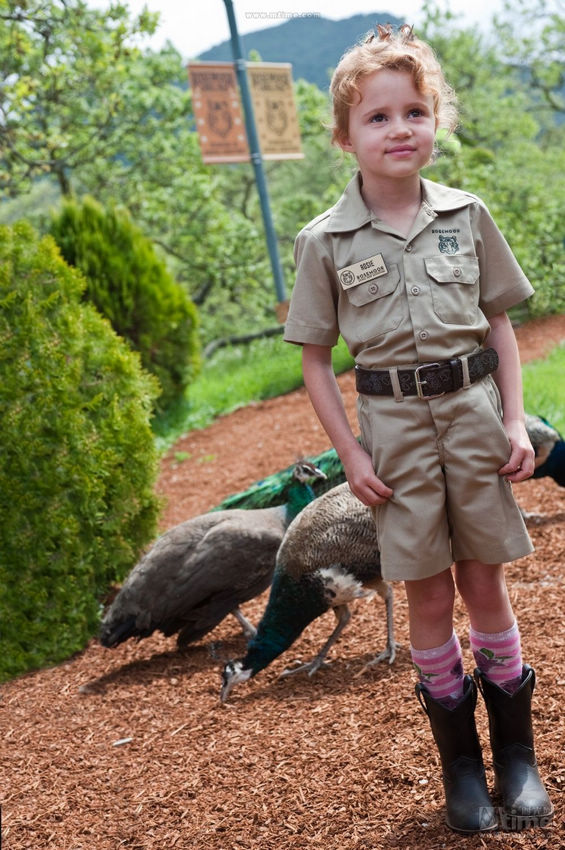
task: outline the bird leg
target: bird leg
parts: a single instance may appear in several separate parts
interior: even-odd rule
[[[387,641],[386,648],[365,665],[356,675],[356,677],[361,675],[368,669],[387,659],[391,665],[394,662],[396,654],[396,649],[401,646],[395,641],[394,636],[393,601],[393,591],[391,585],[383,581],[376,590],[385,603],[386,609],[387,631]]]
[[[529,512],[524,509],[520,506],[518,506],[523,520],[526,522],[531,521],[529,522],[538,523],[544,519],[546,515],[533,512]]]
[[[279,675],[282,677],[305,671],[311,676],[322,667],[328,664],[325,659],[329,650],[339,637],[344,628],[346,627],[351,617],[352,616],[346,603],[332,608],[337,619],[337,624],[327,640],[317,655],[310,662],[303,664],[291,669],[286,669]]]
[[[230,612],[238,621],[242,629],[244,636],[248,639],[255,637],[256,633],[256,629],[251,623],[243,614],[238,606]]]

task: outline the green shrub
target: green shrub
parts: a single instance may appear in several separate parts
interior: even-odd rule
[[[51,231],[65,260],[82,271],[87,281],[86,296],[110,322],[117,333],[128,340],[140,354],[143,366],[158,377],[161,388],[159,406],[164,407],[182,394],[198,371],[200,361],[198,345],[196,308],[182,287],[176,283],[155,251],[153,244],[133,223],[127,212],[113,208],[106,210],[91,198],[86,197],[81,202],[65,200],[60,213],[52,218]]]
[[[28,224],[20,223],[11,228],[0,227],[0,426],[2,430],[0,473],[0,679],[59,660],[82,648],[97,627],[101,595],[111,582],[123,578],[155,533],[160,503],[152,491],[159,465],[149,421],[158,386],[156,380],[142,369],[138,357],[93,307],[80,301],[85,283],[79,273],[64,263],[51,236],[40,240]]]

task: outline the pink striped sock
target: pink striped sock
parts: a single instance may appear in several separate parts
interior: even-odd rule
[[[510,693],[514,692],[521,683],[522,675],[522,659],[519,629],[515,621],[513,626],[505,631],[491,634],[479,632],[471,627],[470,632],[470,645],[477,665],[489,680]]]
[[[453,708],[463,696],[464,678],[461,647],[457,635],[453,632],[452,637],[442,646],[426,650],[418,650],[411,646],[411,657],[420,681],[433,698],[439,701],[448,708]]]

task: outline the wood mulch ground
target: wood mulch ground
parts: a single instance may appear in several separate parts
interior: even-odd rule
[[[553,848],[565,846],[563,825],[565,652],[564,611],[565,492],[546,478],[517,485],[515,491],[524,509],[540,515],[528,521],[537,552],[508,567],[509,590],[520,622],[526,659],[535,666],[538,677],[534,711],[538,759],[556,808],[554,826],[517,834],[459,837],[443,825],[441,780],[427,722],[413,694],[414,680],[408,650],[406,607],[401,586],[396,589],[396,629],[401,648],[392,667],[385,665],[360,673],[364,665],[385,643],[384,609],[380,600],[359,603],[349,626],[331,654],[332,664],[314,677],[277,678],[285,665],[314,655],[334,624],[329,613],[310,626],[289,652],[248,683],[237,687],[225,707],[218,702],[222,661],[241,654],[245,644],[235,620],[228,618],[205,639],[179,654],[174,639],[158,635],[106,651],[94,639],[82,653],[56,667],[20,677],[2,686],[0,708],[3,823],[3,850],[171,850],[316,850],[366,850],[460,848]],[[261,477],[291,464],[297,455],[317,454],[329,446],[302,390],[277,399],[246,407],[183,439],[163,458],[159,489],[167,499],[163,528],[202,512]],[[565,315],[533,322],[516,330],[523,361],[540,356],[565,338]],[[472,666],[464,612],[458,604],[455,618],[469,670]],[[354,422],[354,393],[351,373],[339,377]],[[478,727],[485,745],[488,779],[492,782],[483,705],[478,706]],[[259,620],[267,594],[243,606],[250,619]]]

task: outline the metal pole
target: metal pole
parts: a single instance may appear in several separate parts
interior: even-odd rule
[[[278,302],[286,302],[286,296],[284,280],[279,256],[277,240],[271,214],[268,192],[256,128],[251,97],[246,69],[246,63],[242,54],[242,49],[234,13],[232,0],[224,0],[230,29],[233,58],[241,94],[251,161],[254,168],[255,176],[262,212],[268,248],[274,279]]]

